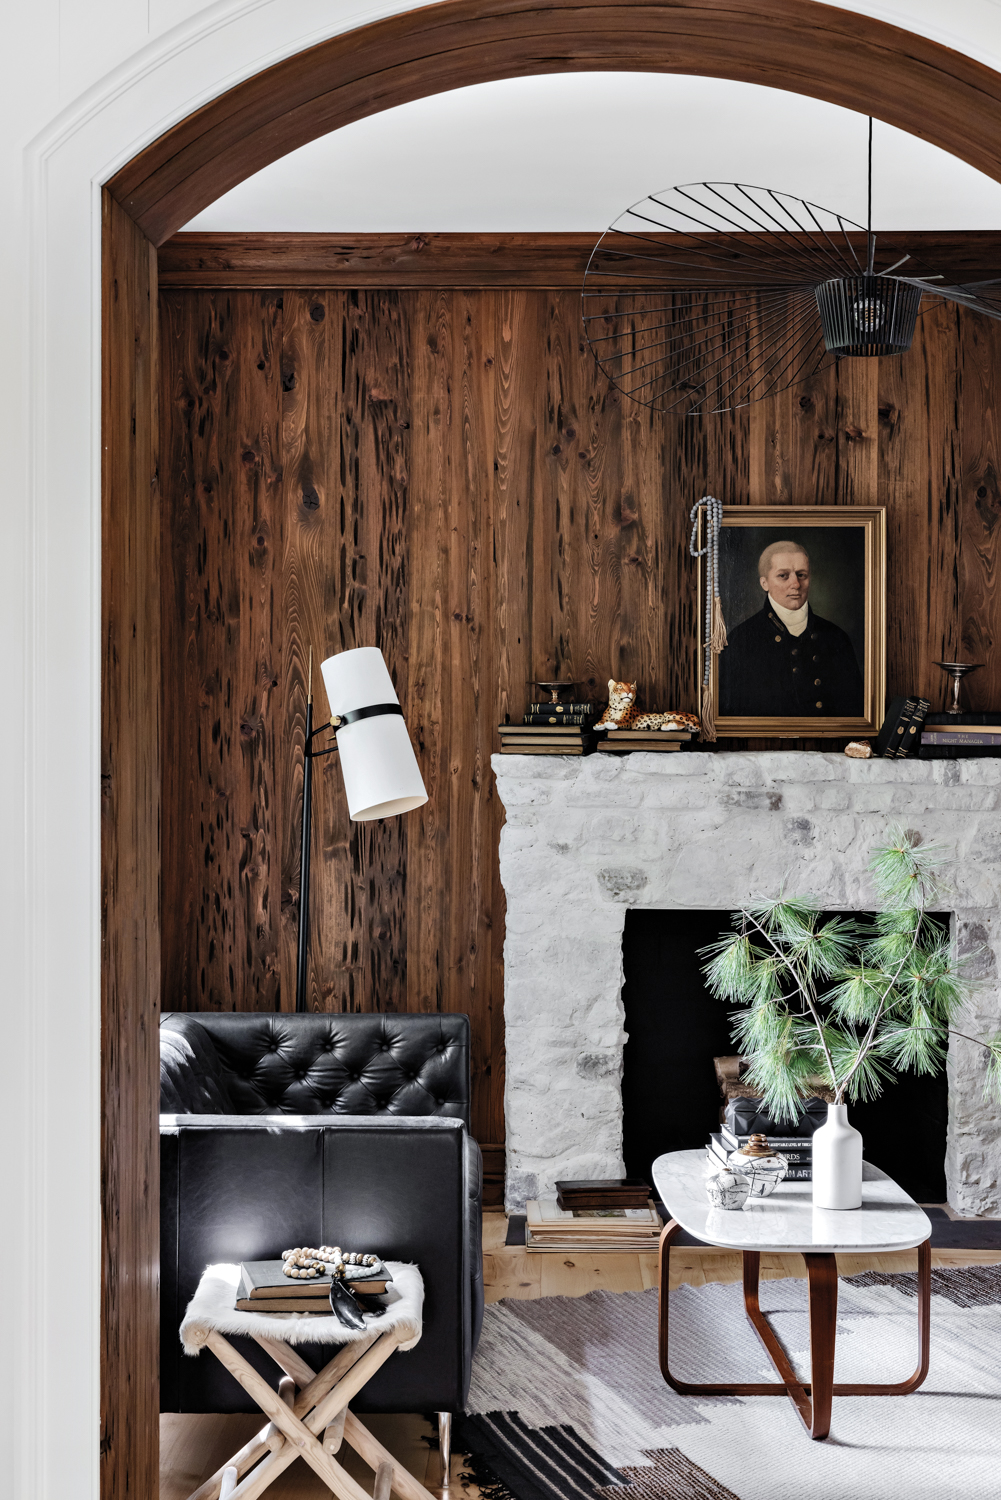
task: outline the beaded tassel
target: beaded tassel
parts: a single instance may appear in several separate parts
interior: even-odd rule
[[[727,645],[727,635],[719,593],[719,537],[722,521],[722,503],[714,497],[706,495],[693,505],[690,516],[692,523],[690,553],[694,558],[706,557],[706,581],[702,640],[700,644],[703,662],[701,709],[702,739],[708,742],[715,742],[717,738],[712,707],[711,678],[712,657],[719,654]],[[706,514],[706,544],[701,549],[697,547],[700,513],[704,507]]]

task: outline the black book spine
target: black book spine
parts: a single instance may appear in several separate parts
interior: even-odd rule
[[[882,753],[884,758],[897,758],[899,747],[903,744],[915,705],[915,699],[907,698],[898,716],[886,746]]]
[[[930,707],[927,700],[915,699],[909,720],[897,746],[895,753],[897,758],[905,758],[909,755],[914,756],[920,747],[920,740],[921,730]]]
[[[772,1149],[785,1156],[791,1161],[812,1161],[812,1138],[808,1137],[788,1138],[768,1137],[768,1142]],[[746,1146],[750,1136],[736,1137],[724,1130],[721,1133],[721,1142],[728,1151],[737,1151]]]
[[[1001,709],[990,709],[973,712],[962,712],[956,715],[945,712],[927,713],[926,718],[926,727],[931,728],[937,725],[964,725],[975,727],[1001,723]]]
[[[922,744],[918,752],[918,758],[925,760],[955,760],[979,758],[998,758],[1001,754],[1001,747],[982,744],[948,745]]]
[[[529,712],[523,717],[523,726],[536,726],[555,727],[570,726],[575,727],[592,725],[594,721],[594,715],[576,714],[555,715],[543,712],[539,713]]]
[[[877,736],[875,749],[877,756],[885,757],[892,755],[894,746],[903,730],[902,718],[907,711],[910,700],[897,696],[888,705],[883,723]]]
[[[568,714],[576,714],[597,716],[599,712],[599,707],[591,703],[567,703],[557,704],[529,703],[527,710],[527,714],[554,714],[564,716]]]

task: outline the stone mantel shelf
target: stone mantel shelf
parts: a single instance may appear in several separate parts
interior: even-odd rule
[[[492,765],[506,819],[500,842],[500,873],[506,894],[505,991],[508,1208],[514,1210],[562,1177],[621,1176],[622,956],[624,917],[629,907],[728,910],[783,887],[816,894],[833,909],[871,909],[875,898],[866,869],[871,849],[894,822],[916,830],[943,849],[943,906],[952,911],[958,948],[977,954],[973,971],[981,980],[961,1029],[981,1036],[1001,1029],[997,968],[1001,953],[1001,759],[922,761],[853,760],[840,752],[682,752],[605,757],[493,756]],[[1001,1116],[983,1099],[981,1054],[957,1039],[949,1055],[950,1117],[946,1167],[950,1202],[963,1214],[1001,1214]]]

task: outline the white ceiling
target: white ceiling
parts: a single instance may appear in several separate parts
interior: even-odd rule
[[[600,231],[628,205],[652,191],[700,179],[740,181],[791,192],[865,223],[866,118],[845,109],[775,89],[708,78],[636,73],[580,73],[507,80],[459,89],[385,111],[338,130],[284,157],[221,198],[185,226],[190,230],[299,231]],[[1001,185],[937,148],[877,121],[874,136],[874,227],[885,229],[1001,229]]]

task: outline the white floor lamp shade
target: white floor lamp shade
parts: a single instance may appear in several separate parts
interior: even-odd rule
[[[402,713],[388,713],[343,724],[337,730],[337,745],[351,821],[369,821],[398,815],[424,804],[428,798]],[[332,716],[341,716],[374,706],[399,703],[385,660],[378,648],[366,647],[341,652],[320,663]]]

